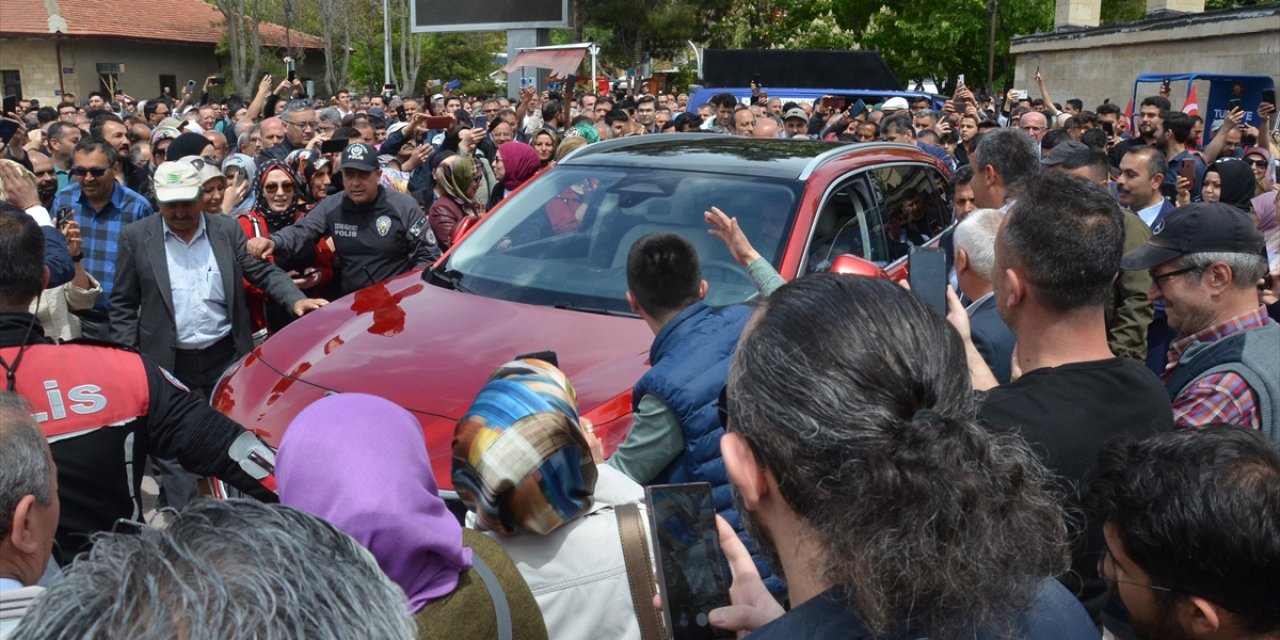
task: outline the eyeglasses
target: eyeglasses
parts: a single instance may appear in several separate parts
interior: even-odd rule
[[[1171,593],[1180,593],[1177,590],[1165,587],[1158,586],[1148,583],[1126,580],[1114,577],[1115,571],[1117,565],[1113,555],[1109,549],[1105,549],[1098,563],[1098,574],[1106,583],[1126,584],[1143,587],[1156,591]],[[1106,568],[1109,559],[1113,571],[1107,571]]]
[[[319,126],[319,121],[298,122],[290,121],[286,120],[286,123],[297,127],[301,129],[307,129],[316,130]]]
[[[264,184],[263,189],[265,193],[270,194],[276,193],[278,191],[285,193],[293,193],[296,187],[290,182],[284,182],[282,183],[268,183]]]
[[[110,169],[110,167],[88,167],[74,166],[70,169],[70,173],[79,177],[83,177],[87,175],[91,175],[96,178],[104,176]]]
[[[1162,289],[1161,280],[1188,273],[1198,270],[1198,267],[1189,267],[1187,268],[1172,271],[1161,274],[1156,274],[1152,272],[1149,272],[1153,283],[1158,287]]]

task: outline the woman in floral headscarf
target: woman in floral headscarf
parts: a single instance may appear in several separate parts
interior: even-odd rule
[[[483,211],[481,206],[474,198],[483,177],[478,171],[474,160],[469,155],[452,155],[442,160],[434,171],[436,200],[431,204],[428,214],[428,219],[442,251],[447,250],[454,242],[454,232],[458,224],[467,218],[478,218]]]
[[[330,183],[332,167],[329,160],[313,149],[300,149],[292,152],[287,156],[285,161],[290,169],[299,180],[300,195],[308,210],[328,195],[327,191]]]
[[[308,207],[300,195],[302,188],[299,179],[286,164],[277,160],[270,160],[262,165],[254,180],[254,206],[236,215],[247,238],[265,237],[294,223],[308,211]],[[298,287],[312,297],[320,297],[321,290],[333,279],[332,261],[334,253],[327,238],[321,238],[313,250],[301,252],[285,261],[277,262],[277,266],[289,273]],[[265,337],[265,330],[276,331],[293,320],[294,316],[281,306],[270,301],[263,291],[245,281],[247,301],[256,337]]]

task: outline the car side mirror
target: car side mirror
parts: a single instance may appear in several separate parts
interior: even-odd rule
[[[463,217],[455,226],[453,234],[453,240],[451,244],[455,245],[462,241],[475,227],[479,221],[479,217],[467,215]]]
[[[862,258],[848,254],[843,254],[834,258],[828,272],[850,275],[855,275],[881,278],[887,280],[889,276],[879,265]]]

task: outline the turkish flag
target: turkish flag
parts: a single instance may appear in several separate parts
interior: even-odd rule
[[[1130,129],[1132,129],[1133,125],[1133,100],[1131,99],[1128,103],[1125,110],[1125,117]]]
[[[1196,89],[1193,83],[1191,87],[1181,111],[1190,116],[1198,116],[1198,99]]]

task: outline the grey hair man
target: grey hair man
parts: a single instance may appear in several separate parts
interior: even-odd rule
[[[1016,339],[999,315],[995,302],[991,280],[995,265],[995,241],[1004,216],[998,209],[979,209],[967,215],[956,228],[954,236],[954,260],[956,277],[961,293],[971,302],[967,308],[973,342],[999,383],[1008,383],[1012,378],[1011,362]]]
[[[317,115],[318,125],[317,134],[327,140],[337,128],[341,126],[343,115],[341,111],[335,107],[329,107],[317,111]]]
[[[103,534],[89,554],[80,557],[30,610],[15,633],[14,640],[56,637],[75,638],[108,637],[152,639],[181,637],[190,640],[237,638],[364,638],[409,639],[415,637],[414,623],[407,613],[403,592],[384,575],[370,554],[351,538],[319,518],[288,507],[244,500],[204,501],[194,503],[166,529],[145,528],[136,535]]]
[[[981,208],[1005,208],[1010,196],[1010,189],[1022,180],[1039,172],[1040,164],[1040,155],[1037,151],[1035,142],[1023,132],[1008,127],[991,131],[982,136],[970,160],[970,166],[974,169],[973,189],[976,205]]]
[[[1020,637],[1097,638],[1096,629],[1068,592],[1050,578],[1066,567],[1066,528],[1047,472],[1021,437],[990,433],[977,422],[962,343],[940,315],[897,286],[878,279],[818,273],[790,282],[764,300],[743,335],[730,370],[726,394],[727,428],[720,446],[743,521],[760,547],[780,562],[789,584],[792,609],[787,612],[767,598],[743,549],[722,521],[719,535],[734,574],[732,606],[710,612],[713,625],[750,631],[753,639],[896,636],[907,632],[934,637],[998,634]],[[811,330],[815,322],[825,327],[820,336]]]
[[[0,391],[0,534],[0,597],[6,604],[0,608],[0,637],[6,636],[34,599],[45,590],[36,584],[45,572],[50,558],[60,512],[56,471],[45,436],[31,415],[31,408],[19,395],[7,391]]]
[[[1275,444],[1280,442],[1280,324],[1268,318],[1267,309],[1259,303],[1258,284],[1268,273],[1264,238],[1250,218],[1224,203],[1191,203],[1168,214],[1145,245],[1125,254],[1122,266],[1128,270],[1149,270],[1152,283],[1147,293],[1154,303],[1162,301],[1169,325],[1181,334],[1169,347],[1169,364],[1163,381],[1173,404],[1174,419],[1179,426],[1200,426],[1212,423],[1228,423],[1263,430]]]
[[[296,99],[290,101],[284,108],[279,118],[285,125],[285,136],[283,141],[264,150],[264,154],[272,158],[282,161],[294,150],[305,148],[306,144],[316,135],[319,127],[319,121],[315,110],[310,101],[305,99]]]

